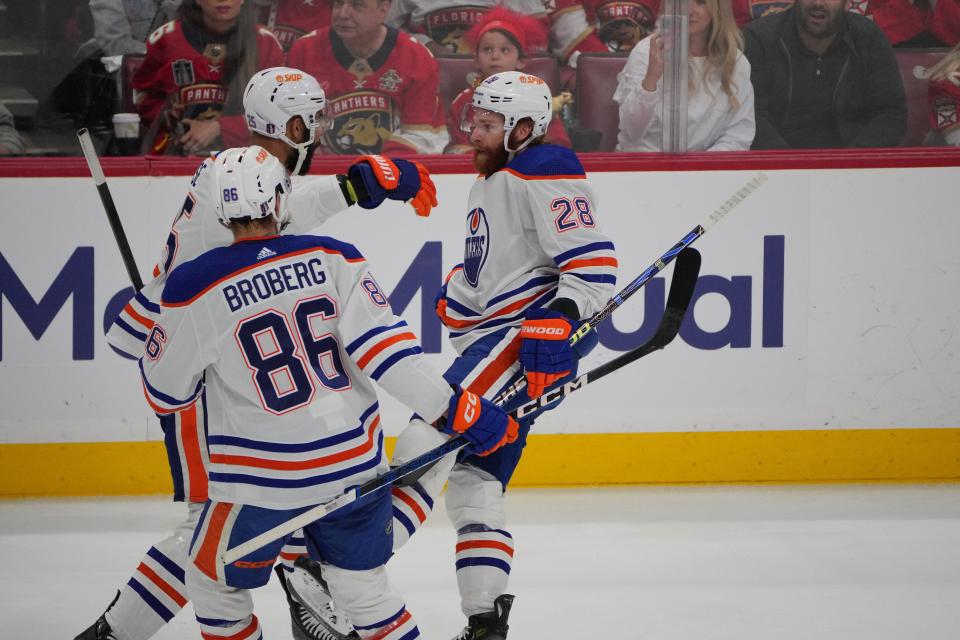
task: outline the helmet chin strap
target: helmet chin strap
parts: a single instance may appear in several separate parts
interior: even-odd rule
[[[300,143],[295,142],[284,133],[281,133],[279,138],[291,147],[295,149],[297,153],[297,161],[294,169],[292,172],[293,175],[300,175],[300,171],[307,156],[307,151],[311,144],[312,136],[308,136],[307,141]]]
[[[504,148],[510,155],[511,160],[516,153],[518,153],[524,149],[533,141],[534,137],[532,134],[522,143],[515,149],[510,149],[509,142],[513,129],[505,133],[504,140]]]

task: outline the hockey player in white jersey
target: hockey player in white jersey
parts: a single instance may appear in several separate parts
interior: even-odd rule
[[[437,310],[459,355],[445,374],[445,379],[490,399],[524,375],[531,399],[575,376],[579,355],[596,345],[596,338],[579,342],[575,352],[567,343],[572,330],[604,305],[616,284],[617,261],[613,244],[600,230],[593,195],[580,162],[571,150],[551,144],[544,136],[552,114],[550,90],[541,78],[514,71],[489,76],[475,91],[473,128],[470,139],[479,176],[471,189],[465,211],[465,260],[452,270],[437,298]],[[507,634],[507,619],[513,597],[506,593],[514,550],[512,535],[505,528],[503,493],[518,463],[529,429],[539,410],[521,419],[519,440],[484,458],[465,454],[442,461],[410,487],[395,488],[395,528],[397,549],[423,522],[449,473],[446,510],[457,531],[456,566],[462,609],[469,621],[459,640],[503,640]],[[393,463],[402,463],[441,442],[437,435],[412,423],[398,440]],[[508,411],[529,400],[521,394],[505,406]]]
[[[445,416],[443,434],[464,434],[471,455],[486,457],[517,438],[517,423],[491,402],[446,381],[426,365],[416,338],[404,321],[394,316],[365,259],[354,246],[326,237],[277,234],[286,220],[284,201],[291,183],[278,160],[257,146],[220,153],[209,170],[218,219],[233,232],[235,243],[208,252],[176,268],[165,281],[159,318],[151,331],[140,363],[146,399],[158,414],[180,411],[205,397],[208,409],[209,495],[192,538],[185,582],[204,638],[258,639],[262,638],[249,590],[264,585],[286,539],[280,539],[225,566],[221,553],[387,470],[374,381],[432,424]],[[383,567],[393,549],[390,493],[383,490],[304,528],[309,554],[323,563],[325,577],[337,602],[344,608],[361,638],[412,640],[421,636],[401,597],[392,590]]]
[[[206,404],[201,401],[179,412],[160,416],[174,487],[174,499],[188,502],[188,516],[171,536],[153,545],[105,613],[79,636],[76,640],[148,640],[187,603],[184,585],[187,542],[207,495]],[[270,68],[257,73],[246,86],[243,104],[252,139],[294,174],[306,174],[316,142],[323,133],[325,94],[312,76],[293,68]],[[159,298],[168,274],[178,265],[210,249],[232,243],[232,233],[217,222],[209,177],[214,160],[210,157],[198,167],[181,208],[175,218],[153,278],[125,307],[110,329],[106,339],[116,349],[136,359],[144,353],[144,343],[159,314]],[[364,208],[374,208],[386,198],[409,200],[419,215],[428,215],[435,201],[435,189],[425,169],[417,163],[397,160],[394,176],[385,176],[378,160],[370,158],[357,161],[344,176],[327,176],[305,180],[289,198],[290,231],[307,231],[355,203]],[[307,552],[300,536],[293,538],[282,552],[283,563],[276,568],[288,597],[295,640],[335,640],[349,636],[350,626],[329,610],[329,599],[317,583],[317,578],[304,572],[312,566],[301,561],[295,570],[295,561]]]

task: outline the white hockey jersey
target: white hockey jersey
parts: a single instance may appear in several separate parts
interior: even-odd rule
[[[600,310],[613,293],[618,265],[613,244],[601,231],[594,208],[594,198],[579,160],[571,150],[546,143],[521,151],[503,170],[476,181],[469,195],[463,263],[455,267],[448,276],[446,298],[439,311],[442,320],[449,329],[452,344],[460,352],[477,339],[501,328],[522,323],[527,309],[546,305],[555,298],[568,298],[577,304],[584,319]]]
[[[176,214],[158,264],[154,267],[152,280],[124,307],[107,332],[106,339],[111,346],[134,358],[142,357],[144,343],[160,311],[159,300],[167,275],[177,266],[195,258],[211,249],[228,245],[233,242],[232,233],[220,224],[213,209],[214,197],[210,193],[213,156],[201,162],[190,183],[190,188],[180,210]],[[287,202],[291,215],[291,224],[285,229],[285,233],[302,233],[313,229],[348,206],[335,175],[297,181]]]
[[[192,405],[205,388],[208,417],[209,495],[212,500],[284,509],[316,504],[387,469],[376,394],[371,379],[430,422],[442,416],[453,393],[442,377],[427,366],[417,339],[405,322],[393,315],[386,297],[368,270],[368,264],[353,245],[318,236],[273,236],[243,241],[211,251],[177,268],[168,276],[162,295],[162,312],[150,334],[140,364],[146,398],[157,413],[171,413]]]

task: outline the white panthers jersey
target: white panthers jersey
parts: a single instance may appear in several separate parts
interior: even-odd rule
[[[177,266],[193,259],[211,249],[228,245],[233,242],[232,232],[219,223],[213,206],[220,194],[210,194],[213,156],[201,162],[190,183],[190,188],[181,208],[176,214],[159,262],[153,269],[154,278],[145,285],[124,308],[109,329],[106,338],[111,346],[135,358],[142,356],[144,342],[160,311],[159,300],[167,275]],[[349,206],[335,176],[325,176],[296,182],[287,203],[290,211],[291,222],[284,233],[302,233],[313,229]]]
[[[453,346],[461,352],[473,341],[496,330],[523,322],[527,309],[544,306],[556,298],[567,298],[576,303],[583,319],[600,310],[613,293],[618,265],[613,244],[601,231],[594,207],[594,198],[582,166],[574,153],[563,147],[546,144],[532,147],[521,152],[503,169],[486,178],[479,178],[471,189],[465,221],[466,231],[463,263],[456,266],[447,278],[446,304],[440,308],[441,319],[448,328]]]
[[[363,256],[351,245],[325,237],[289,235],[246,240],[211,251],[177,268],[168,276],[162,295],[162,312],[148,338],[140,363],[146,398],[159,415],[179,411],[197,401],[205,389],[208,420],[210,500],[285,509],[317,504],[388,469],[373,380],[431,423],[445,412],[453,391],[440,375],[427,366],[417,339],[405,322],[393,315]]]

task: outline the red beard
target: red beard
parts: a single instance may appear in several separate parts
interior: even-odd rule
[[[504,167],[505,167],[509,159],[509,155],[502,144],[492,149],[474,149],[473,163],[478,172],[486,177],[489,177]]]

